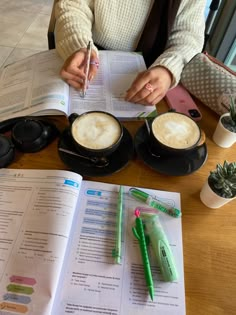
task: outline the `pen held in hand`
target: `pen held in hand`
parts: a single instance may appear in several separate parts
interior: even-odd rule
[[[91,55],[91,43],[90,40],[87,46],[86,59],[85,77],[83,88],[80,94],[82,98],[83,97],[84,98],[86,94],[86,91],[88,83],[88,77],[90,65]]]

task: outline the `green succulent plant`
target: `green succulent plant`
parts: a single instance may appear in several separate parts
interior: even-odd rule
[[[225,107],[228,109],[229,113],[229,115],[225,116],[222,117],[221,121],[225,128],[232,132],[236,132],[236,97],[231,95],[230,96],[229,95],[230,99],[229,107]]]
[[[224,161],[223,166],[221,164],[217,164],[216,169],[216,170],[210,172],[209,179],[208,177],[208,182],[213,191],[220,196],[226,198],[232,198],[236,196],[236,162],[229,163],[228,161]]]
[[[229,111],[232,122],[233,125],[236,126],[236,98],[233,98],[231,94],[230,99],[230,104]]]

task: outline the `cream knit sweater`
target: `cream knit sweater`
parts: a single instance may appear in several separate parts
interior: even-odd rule
[[[64,60],[68,58],[72,53],[81,48],[86,47],[89,39],[106,49],[115,50],[134,51],[137,45],[152,6],[154,0],[59,0],[56,9],[56,27],[55,31],[56,43],[56,49]],[[161,65],[167,68],[173,75],[174,80],[173,85],[177,84],[180,79],[181,73],[184,66],[194,55],[202,50],[204,39],[204,30],[205,26],[204,15],[206,0],[182,0],[168,42],[165,52],[157,58],[152,66]]]

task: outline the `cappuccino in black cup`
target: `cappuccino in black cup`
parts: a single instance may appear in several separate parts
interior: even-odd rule
[[[86,155],[93,156],[103,156],[111,154],[119,146],[123,133],[123,129],[121,124],[117,118],[110,114],[106,112],[100,111],[91,111],[80,115],[72,114],[69,118],[70,123],[71,121],[71,134],[77,149],[82,153]],[[73,116],[73,120],[71,117]]]
[[[183,154],[187,153],[193,149],[197,146],[200,140],[201,136],[201,131],[199,127],[196,122],[186,115],[181,113],[171,112],[167,112],[158,116],[152,121],[150,131],[150,144],[152,152],[158,155],[162,155]]]

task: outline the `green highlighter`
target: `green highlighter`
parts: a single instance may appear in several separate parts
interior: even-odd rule
[[[129,195],[135,198],[136,199],[141,201],[145,203],[149,206],[156,209],[168,214],[169,215],[173,217],[178,218],[182,215],[180,210],[167,204],[160,200],[155,197],[151,196],[145,192],[139,189],[135,188],[130,188],[129,191]]]
[[[167,282],[172,282],[178,279],[178,273],[175,264],[174,258],[168,241],[165,233],[161,225],[158,215],[142,212],[141,215],[143,222],[145,226],[145,233],[149,236],[151,244],[153,248],[159,266],[163,277],[163,280]]]

